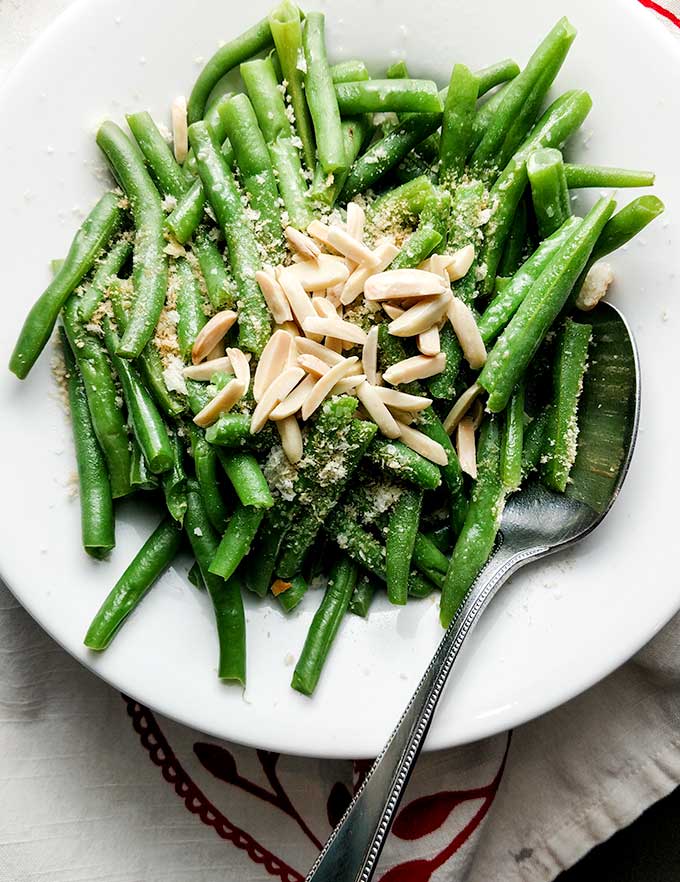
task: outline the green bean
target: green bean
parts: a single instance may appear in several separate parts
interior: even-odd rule
[[[341,84],[334,88],[333,82],[326,55],[325,38],[325,15],[318,12],[310,12],[306,17],[303,29],[302,40],[306,65],[305,94],[313,122],[319,161],[324,171],[328,174],[344,171],[347,167],[347,161],[341,128],[338,88],[344,88]],[[349,110],[348,115],[364,112]]]
[[[493,185],[490,196],[493,215],[486,228],[485,240],[479,264],[486,268],[482,291],[487,294],[492,292],[497,268],[514,215],[527,183],[526,161],[531,153],[542,147],[561,146],[568,137],[582,124],[592,105],[590,97],[586,92],[572,91],[561,96],[549,107],[524,144],[517,152]]]
[[[244,558],[248,555],[252,543],[264,515],[264,510],[241,505],[236,508],[229,521],[209,569],[211,573],[220,576],[226,580],[232,576]]]
[[[276,595],[279,603],[287,614],[297,607],[303,599],[308,590],[308,584],[306,579],[301,575],[297,575],[291,581],[288,589]]]
[[[607,187],[616,188],[641,187],[652,186],[655,181],[655,173],[648,171],[633,170],[611,167],[601,167],[589,165],[565,163],[564,168],[568,189],[591,188],[603,188]]]
[[[552,404],[550,408],[545,445],[545,458],[541,471],[542,481],[548,488],[564,493],[576,455],[578,428],[577,410],[587,363],[589,346],[592,335],[591,325],[577,323],[568,318],[559,334],[554,365]]]
[[[211,93],[221,78],[243,62],[272,46],[272,38],[269,21],[266,17],[233,40],[220,47],[203,68],[193,88],[188,102],[187,115],[190,124],[202,119]]]
[[[442,251],[446,245],[451,198],[446,190],[436,189],[433,198],[426,203],[420,215],[418,227],[414,233],[406,240],[399,253],[390,264],[390,269],[399,269],[416,267],[436,250]]]
[[[615,204],[612,200],[601,199],[567,241],[540,276],[534,282],[515,315],[496,342],[479,377],[479,382],[489,393],[487,408],[494,413],[504,409],[514,388],[564,304],[585,265],[604,226],[614,210]]]
[[[468,591],[492,552],[499,526],[504,503],[504,490],[500,474],[500,433],[497,419],[486,419],[481,428],[477,454],[478,476],[473,488],[471,500],[462,530],[456,542],[442,589],[440,616],[443,627],[448,627]]]
[[[522,478],[522,466],[524,425],[525,381],[521,380],[513,392],[506,410],[505,419],[502,432],[500,470],[502,482],[507,492],[516,491],[520,486]]]
[[[530,422],[525,431],[522,455],[522,477],[525,478],[537,469],[545,447],[545,440],[549,418],[549,409],[544,409]]]
[[[313,619],[294,672],[291,684],[294,689],[308,696],[312,695],[319,680],[322,668],[327,657],[332,643],[338,632],[341,622],[347,611],[357,579],[357,565],[345,556],[338,559],[331,572],[324,597]]]
[[[79,482],[79,494],[81,514],[81,533],[83,547],[88,554],[99,559],[104,558],[115,545],[115,529],[111,488],[104,458],[93,429],[85,388],[63,328],[61,328],[61,341],[68,381],[68,392]]]
[[[385,75],[387,79],[407,79],[411,77],[405,60],[398,60],[390,65],[387,69]],[[348,79],[347,81],[352,81]]]
[[[273,499],[266,480],[258,463],[252,454],[242,451],[229,451],[218,449],[218,457],[242,505],[260,509],[269,509],[273,504]]]
[[[404,605],[408,597],[408,585],[411,563],[422,506],[423,490],[405,489],[396,502],[390,516],[386,539],[386,579],[388,600],[393,604]]]
[[[206,285],[208,297],[214,310],[233,307],[235,300],[232,284],[221,252],[211,235],[211,231],[202,225],[194,233],[192,249],[198,261],[201,272]]]
[[[273,264],[283,260],[282,226],[278,191],[269,153],[250,100],[244,95],[236,95],[223,109],[226,131],[233,147],[240,174],[240,181],[248,196],[250,209],[258,214],[254,233]]]
[[[245,686],[246,676],[246,626],[240,582],[235,576],[226,582],[208,570],[218,548],[218,540],[207,516],[197,484],[190,483],[188,487],[185,521],[185,531],[212,603],[216,624],[219,648],[218,677],[224,680],[236,680]]]
[[[239,347],[259,356],[269,338],[270,323],[268,309],[254,275],[261,265],[256,241],[239,194],[233,175],[222,157],[205,124],[200,122],[189,127],[189,137],[196,154],[199,171],[207,194],[226,239],[229,251],[231,267],[238,290],[239,320]]]
[[[231,99],[233,93],[225,93],[209,105],[205,113],[203,118],[216,141],[224,146],[222,148],[228,161],[233,165],[233,155],[230,161],[227,154],[231,146],[225,141],[226,135],[220,113],[222,105]],[[188,180],[193,184],[198,173],[197,168],[196,161],[193,149],[189,148],[187,156],[183,165],[183,170]]]
[[[310,194],[312,200],[325,206],[332,207],[342,190],[349,171],[349,167],[354,161],[358,155],[369,131],[369,125],[365,116],[352,119],[346,119],[341,122],[341,126],[348,168],[342,172],[327,176],[318,162],[316,166]]]
[[[133,283],[135,294],[131,315],[120,344],[119,356],[126,358],[136,358],[153,335],[165,300],[167,284],[167,258],[163,233],[163,212],[159,195],[145,167],[139,152],[120,128],[112,122],[104,122],[97,132],[97,142],[111,165],[115,175],[129,198],[136,229],[133,258]]]
[[[471,159],[472,171],[480,171],[489,167],[495,162],[506,138],[522,109],[529,99],[538,81],[543,80],[543,95],[545,95],[559,70],[576,35],[576,31],[566,18],[562,18],[555,26],[536,50],[521,73],[511,81],[498,108]],[[536,106],[541,105],[538,99]]]
[[[438,175],[432,166],[419,154],[412,153],[401,162],[394,171],[394,178],[396,182],[400,184],[405,183],[423,175],[429,177],[432,182],[436,183],[438,179]]]
[[[138,145],[141,150],[162,194],[178,197],[184,192],[187,186],[186,178],[181,167],[177,162],[170,147],[159,131],[150,114],[145,111],[127,115],[126,119]]]
[[[473,123],[472,128],[471,153],[478,146],[491,123],[498,109],[502,103],[509,87],[511,83],[506,83],[485,101],[479,105]]]
[[[348,611],[365,619],[368,616],[369,610],[376,588],[375,578],[369,573],[363,572],[359,577],[357,583],[354,588],[348,607]]]
[[[130,454],[131,458],[130,471],[130,489],[132,493],[139,490],[145,491],[158,489],[159,484],[158,477],[149,471],[141,451],[138,444],[133,436],[130,440]]]
[[[191,448],[196,476],[204,507],[207,516],[215,530],[222,535],[226,529],[229,518],[227,510],[220,491],[218,472],[218,459],[216,451],[207,441],[203,432],[193,424],[188,424],[191,443]]]
[[[608,221],[595,245],[587,266],[618,249],[624,245],[633,238],[652,221],[662,213],[665,207],[663,203],[658,197],[651,195],[636,198],[625,206]]]
[[[69,297],[94,264],[97,257],[121,228],[124,213],[119,204],[119,199],[114,193],[105,193],[85,220],[73,239],[66,258],[50,284],[30,310],[24,322],[9,362],[10,369],[19,379],[24,379],[42,351],[52,333],[58,314]]]
[[[381,438],[375,438],[368,448],[366,454],[367,459],[383,470],[398,478],[423,489],[436,489],[441,483],[441,474],[438,466],[426,459],[397,440],[389,440]]]
[[[283,0],[269,15],[270,26],[275,45],[295,117],[295,128],[302,142],[303,154],[307,168],[313,169],[316,158],[316,149],[312,121],[306,99],[304,80],[298,65],[302,51],[302,22],[299,8],[290,0]]]
[[[381,222],[390,224],[399,223],[404,223],[420,215],[429,201],[436,197],[436,191],[431,181],[425,177],[420,177],[393,189],[380,196],[372,205],[370,214],[372,222],[379,226]]]
[[[273,67],[269,60],[257,60],[241,65],[241,73],[268,149],[281,196],[291,225],[304,230],[313,218],[307,199],[307,190],[299,154],[293,139],[293,131]]]
[[[167,509],[172,518],[181,525],[187,508],[186,493],[187,476],[184,467],[184,449],[181,439],[175,431],[169,434],[173,457],[172,468],[163,474],[162,479],[163,491]]]
[[[476,103],[478,95],[479,81],[469,68],[462,64],[456,64],[453,68],[443,113],[440,147],[440,176],[442,181],[449,185],[458,181],[464,173],[466,159],[471,149],[473,121],[476,113]]]
[[[114,368],[119,377],[132,429],[149,468],[154,474],[159,474],[173,467],[173,453],[166,427],[150,395],[136,370],[127,359],[121,358],[117,353],[119,346],[118,337],[107,320],[104,327],[104,339]]]
[[[102,651],[106,649],[122,625],[150,588],[171,564],[179,549],[181,541],[181,533],[171,519],[166,518],[158,526],[144,544],[102,604],[91,623],[84,640],[84,645],[95,651]]]
[[[449,218],[449,250],[454,251],[458,250],[470,243],[474,243],[480,239],[480,217],[485,205],[486,195],[484,185],[479,181],[471,181],[458,184],[455,192]],[[453,287],[456,295],[470,306],[476,297],[476,272],[478,265],[478,261],[476,257],[472,266],[464,278],[455,282]]]
[[[332,65],[330,69],[332,80],[334,84],[349,82],[354,82],[368,80],[370,76],[369,72],[364,62],[359,60],[351,59]]]
[[[187,580],[199,590],[207,590],[198,564],[195,560],[187,574]]]
[[[534,151],[527,161],[527,172],[531,188],[532,200],[540,237],[543,239],[547,238],[560,228],[571,215],[571,205],[562,156],[559,150],[551,148]]]
[[[247,414],[233,413],[225,413],[220,416],[217,421],[207,428],[205,435],[208,442],[219,447],[236,448],[250,448],[258,450],[270,450],[276,441],[276,432],[266,425],[261,432],[253,435],[250,431],[251,416]]]
[[[511,277],[517,272],[524,262],[523,256],[527,247],[528,229],[528,211],[526,197],[520,201],[517,207],[510,232],[505,245],[498,269],[499,275],[496,279],[495,291],[499,292],[499,282],[501,276],[509,282]]]
[[[507,82],[517,77],[520,73],[520,69],[516,62],[512,59],[505,59],[482,69],[478,70],[475,74],[478,84],[478,97],[480,97],[496,86]]]
[[[580,218],[570,217],[561,228],[550,237],[542,242],[534,253],[525,261],[512,278],[489,304],[478,322],[479,331],[485,344],[489,344],[507,324],[516,312],[532,285],[549,264],[574,231],[582,222]]]
[[[113,499],[127,495],[130,491],[130,468],[131,462],[127,430],[121,408],[121,404],[106,352],[99,339],[84,331],[77,318],[78,308],[77,299],[71,296],[63,311],[64,326],[84,384],[94,431],[104,455],[110,480]]]
[[[453,543],[453,536],[451,527],[445,524],[425,534],[426,538],[440,551],[445,554],[451,551]]]
[[[443,578],[448,570],[449,560],[437,547],[434,543],[423,534],[418,532],[415,538],[412,562],[416,568],[436,585],[441,588],[443,583]]]
[[[335,84],[335,92],[340,111],[344,116],[375,112],[391,112],[442,113],[442,106],[436,84],[430,80],[404,79],[371,79],[363,81]]]
[[[200,331],[206,323],[207,319],[200,289],[190,264],[186,259],[180,258],[174,263],[177,290],[176,299],[176,309],[179,317],[177,324],[177,338],[181,356],[186,361],[190,361],[193,346]]]
[[[273,579],[276,562],[283,539],[288,528],[288,524],[281,523],[276,509],[270,509],[266,515],[261,528],[258,533],[251,551],[244,563],[243,574],[245,586],[251,591],[259,596],[263,597],[267,594]]]
[[[112,280],[119,272],[132,254],[132,243],[126,238],[121,238],[100,261],[93,274],[91,280],[78,300],[78,311],[80,320],[84,323],[90,322],[99,305],[105,297],[108,287]]]

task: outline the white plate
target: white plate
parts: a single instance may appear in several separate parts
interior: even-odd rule
[[[242,5],[211,0],[195,5],[169,0],[90,0],[74,4],[30,51],[6,85],[0,101],[3,124],[1,281],[0,484],[3,491],[1,573],[22,603],[54,638],[101,677],[147,705],[210,734],[285,752],[332,757],[366,757],[377,753],[420,676],[440,636],[435,602],[414,603],[399,611],[377,602],[368,621],[347,617],[312,701],[289,689],[292,658],[298,653],[319,595],[308,596],[302,608],[287,619],[272,602],[248,602],[248,686],[245,694],[215,678],[216,646],[208,601],[186,581],[184,563],[166,573],[103,656],[87,653],[81,641],[92,616],[151,528],[152,517],[128,504],[120,508],[116,550],[108,564],[91,561],[79,548],[79,504],[68,495],[74,464],[69,428],[55,399],[47,352],[23,384],[3,369],[24,315],[49,278],[48,260],[63,255],[78,222],[100,192],[107,175],[92,138],[99,120],[144,107],[166,121],[171,98],[186,91],[220,38],[229,39],[266,12],[267,0]],[[332,58],[362,57],[376,70],[403,56],[415,74],[446,80],[453,60],[479,67],[509,55],[523,61],[560,14],[568,14],[580,33],[559,80],[559,88],[584,87],[591,91],[596,106],[570,153],[588,161],[656,169],[657,191],[670,206],[666,216],[614,260],[618,278],[613,292],[638,336],[644,378],[641,436],[627,483],[607,523],[572,552],[522,572],[495,601],[463,653],[428,740],[429,748],[451,746],[498,732],[544,712],[595,683],[638,650],[680,607],[677,571],[678,440],[676,278],[679,238],[675,208],[680,202],[677,106],[678,50],[670,35],[633,1],[579,0],[440,2],[424,5],[400,0],[332,0],[325,4]]]

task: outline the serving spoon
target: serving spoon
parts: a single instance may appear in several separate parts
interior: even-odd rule
[[[578,452],[565,495],[554,494],[535,480],[509,498],[504,511],[494,552],[463,600],[396,727],[307,876],[307,882],[369,882],[375,870],[392,821],[427,734],[438,703],[461,646],[498,590],[520,567],[564,549],[583,538],[598,526],[612,507],[627,473],[637,435],[640,401],[640,375],[637,351],[629,326],[616,308],[603,302],[586,319],[593,327],[590,362],[579,407]]]

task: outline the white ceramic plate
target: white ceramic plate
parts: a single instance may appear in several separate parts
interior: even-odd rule
[[[74,4],[35,45],[10,78],[0,98],[4,135],[0,182],[3,256],[0,267],[2,297],[0,397],[1,568],[2,576],[28,610],[57,641],[101,677],[147,705],[213,735],[284,752],[331,757],[366,757],[377,753],[423,671],[440,636],[436,603],[425,600],[398,611],[378,601],[368,621],[347,617],[313,701],[289,689],[292,660],[298,653],[319,596],[311,594],[301,609],[286,619],[274,603],[248,601],[248,686],[245,694],[216,680],[216,646],[208,600],[187,582],[185,561],[164,576],[103,656],[86,652],[81,641],[92,615],[151,529],[153,517],[129,504],[120,507],[116,550],[109,563],[94,563],[80,550],[78,502],[68,495],[74,466],[70,430],[56,401],[47,352],[23,384],[4,369],[24,314],[49,279],[48,261],[63,254],[84,211],[93,203],[108,178],[92,137],[99,120],[144,107],[166,121],[171,98],[189,90],[203,58],[265,13],[269,0],[256,0],[244,5],[207,0],[197,6],[173,0],[90,0]],[[430,748],[451,746],[495,733],[542,713],[591,686],[638,650],[680,607],[676,552],[680,473],[675,462],[680,424],[675,403],[678,379],[676,302],[680,178],[677,173],[677,82],[680,58],[672,37],[633,0],[534,0],[416,3],[399,0],[309,0],[326,11],[332,58],[362,57],[376,70],[404,56],[414,73],[445,81],[454,60],[480,67],[510,54],[521,62],[559,16],[568,13],[580,33],[559,80],[560,88],[585,87],[593,94],[595,108],[570,153],[588,161],[656,169],[657,191],[669,205],[667,216],[615,259],[618,280],[612,292],[638,334],[644,381],[642,428],[632,468],[620,499],[604,525],[573,551],[520,573],[493,604],[462,655],[427,742]]]

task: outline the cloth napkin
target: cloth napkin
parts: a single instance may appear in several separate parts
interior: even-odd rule
[[[0,882],[263,882],[270,879],[300,882],[367,769],[366,764],[293,758],[216,741],[151,712],[95,678],[51,641],[0,583]],[[423,756],[402,803],[376,877],[384,882],[547,882],[680,783],[680,615],[636,657],[591,690],[538,720],[476,744]],[[0,0],[0,78],[32,36],[69,4],[70,0]],[[667,27],[680,30],[680,0],[638,0]]]

